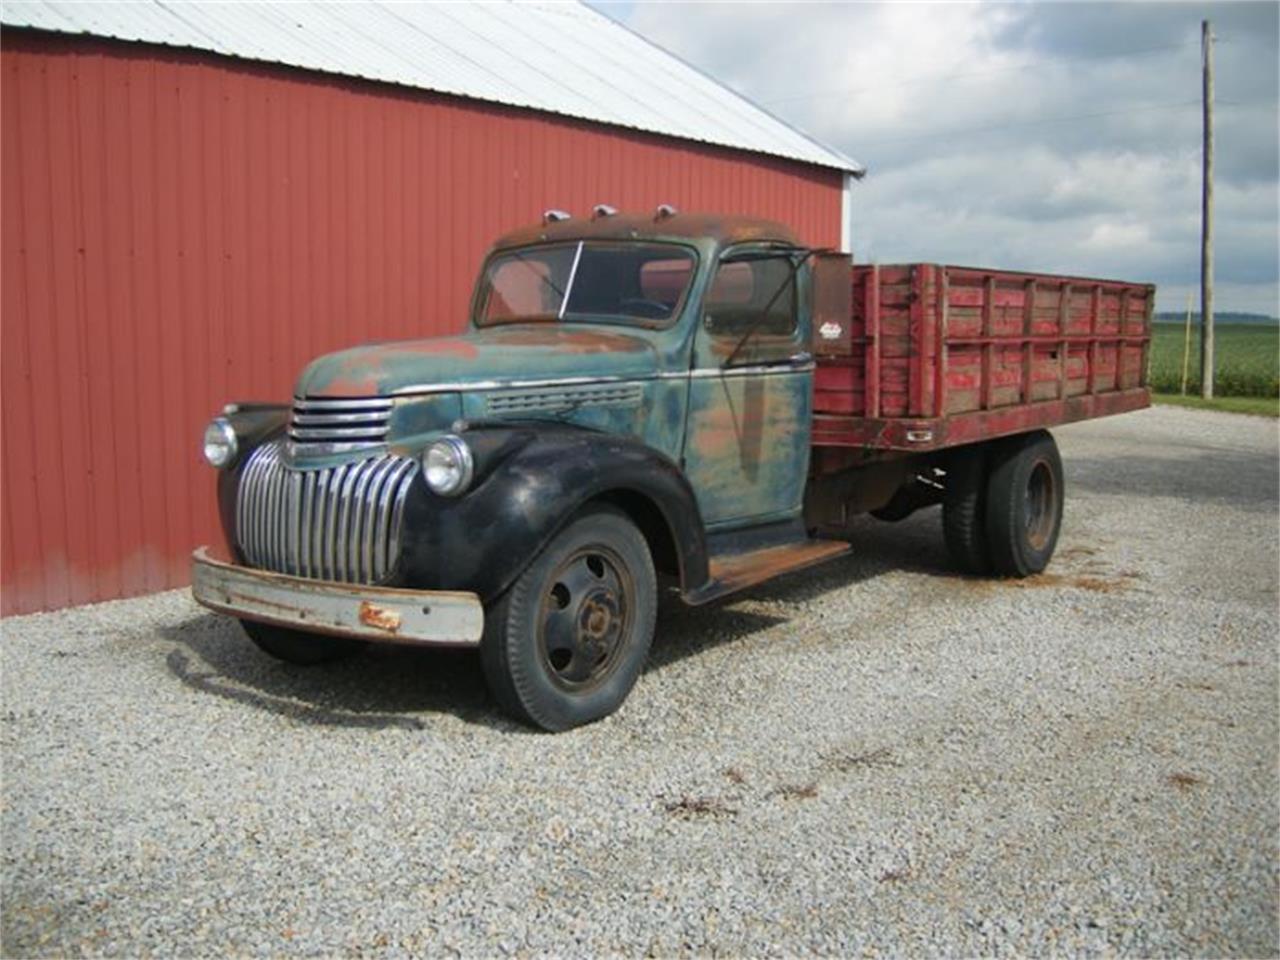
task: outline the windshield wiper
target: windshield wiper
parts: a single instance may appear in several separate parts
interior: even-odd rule
[[[576,248],[565,290],[558,313],[557,319],[562,321],[564,317],[573,288],[574,283],[583,251],[584,245],[584,241],[579,241]]]

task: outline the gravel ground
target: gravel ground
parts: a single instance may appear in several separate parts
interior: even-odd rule
[[[542,735],[508,724],[490,705],[472,655],[383,649],[346,663],[304,670],[274,663],[180,592],[3,622],[3,955],[556,953],[901,954],[1112,953],[1274,956],[1278,946],[1278,461],[1276,421],[1167,408],[1060,430],[1069,483],[1066,526],[1050,574],[1006,585],[950,575],[934,510],[897,525],[860,524],[854,556],[706,610],[665,602],[652,662],[620,715],[563,736]]]

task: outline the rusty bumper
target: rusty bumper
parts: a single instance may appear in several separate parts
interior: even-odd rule
[[[198,602],[220,613],[311,632],[372,641],[419,645],[476,646],[480,641],[484,620],[482,603],[474,593],[447,591],[424,591],[310,580],[242,566],[215,560],[203,546],[192,557],[192,594]]]

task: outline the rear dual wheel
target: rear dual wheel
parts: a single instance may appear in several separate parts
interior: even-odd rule
[[[1047,431],[1037,431],[957,451],[949,468],[943,514],[944,533],[949,551],[959,567],[967,573],[1024,577],[1044,571],[1055,550],[1063,516],[1064,480],[1061,459],[1053,438]]]
[[[954,453],[947,470],[942,514],[944,539],[953,561],[963,572],[974,575],[984,575],[991,572],[991,560],[985,527],[985,515],[987,464],[987,451],[984,445],[959,449]]]
[[[1023,577],[1043,571],[1053,555],[1061,527],[1064,497],[1064,479],[1061,459],[1052,435],[1045,431],[1037,431],[1001,442],[993,453],[987,481],[986,530],[993,568],[1001,575]]]

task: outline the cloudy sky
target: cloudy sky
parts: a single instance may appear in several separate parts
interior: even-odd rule
[[[1152,280],[1160,285],[1160,309],[1181,310],[1188,292],[1199,289],[1201,19],[1212,19],[1217,42],[1216,302],[1218,309],[1278,314],[1278,139],[1277,114],[1279,6],[1274,3],[1167,3],[835,4],[735,3],[675,4],[598,2],[602,11],[715,76],[783,119],[867,165],[869,175],[855,187],[854,254],[861,260],[932,260]]]

